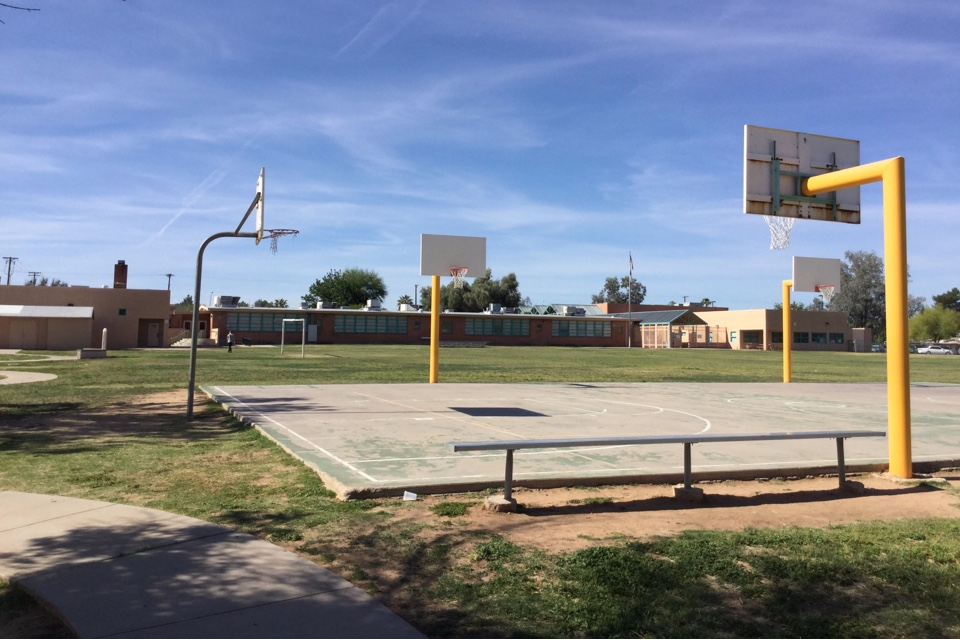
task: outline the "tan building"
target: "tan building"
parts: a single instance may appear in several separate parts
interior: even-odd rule
[[[108,336],[108,349],[167,346],[166,329],[170,312],[169,290],[126,289],[126,266],[121,260],[115,267],[114,288],[2,285],[0,289],[0,348],[66,350],[101,347],[104,328]]]
[[[9,348],[39,350],[71,350],[87,346],[92,330],[94,307],[67,307],[33,306],[0,304],[0,348]]]
[[[749,349],[782,350],[784,339],[782,310],[705,311],[699,308],[695,314],[716,332],[718,341],[724,332],[730,349]],[[847,326],[848,316],[843,312],[817,311],[792,311],[792,348],[796,350],[823,351],[846,351],[852,346],[853,330]]]

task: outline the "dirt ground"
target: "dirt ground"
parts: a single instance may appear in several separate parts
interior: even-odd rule
[[[521,507],[517,513],[500,513],[487,510],[479,501],[468,509],[467,515],[455,519],[458,525],[495,532],[516,544],[534,546],[552,552],[568,551],[624,538],[644,538],[675,535],[685,530],[736,530],[790,526],[817,527],[854,522],[932,517],[960,517],[960,495],[951,489],[960,481],[960,472],[948,471],[927,480],[906,482],[881,474],[860,475],[852,479],[852,488],[840,489],[837,477],[715,482],[696,485],[704,491],[702,502],[692,502],[673,498],[673,486],[639,485],[560,489],[516,489],[513,496]],[[421,496],[416,506],[403,513],[402,518],[436,523],[431,507],[444,501],[466,501],[460,495]]]
[[[517,513],[499,513],[485,509],[481,497],[456,495],[425,495],[397,512],[397,519],[436,524],[439,517],[430,509],[441,502],[471,502],[466,515],[450,519],[455,526],[492,531],[519,545],[538,547],[551,552],[568,551],[625,538],[668,536],[692,529],[723,530],[793,526],[816,527],[855,522],[927,517],[960,517],[960,470],[944,470],[931,477],[904,481],[880,473],[852,477],[853,489],[839,489],[837,477],[777,478],[753,481],[729,481],[697,484],[704,492],[702,501],[694,502],[673,498],[673,486],[653,485],[628,485],[587,488],[549,489],[516,489],[514,495],[521,507]],[[187,395],[184,391],[149,395],[102,413],[73,416],[64,413],[28,418],[34,427],[44,425],[54,433],[82,429],[87,434],[113,434],[142,427],[143,416],[150,415],[163,419],[182,414]],[[41,637],[54,635],[48,616],[38,610],[26,627],[13,630],[0,623],[0,633],[5,637]],[[433,526],[425,531],[426,536],[442,534]]]

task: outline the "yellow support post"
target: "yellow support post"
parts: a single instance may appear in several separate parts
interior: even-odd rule
[[[430,349],[430,360],[429,383],[437,383],[439,378],[438,372],[439,368],[440,326],[440,276],[432,275],[431,308]]]
[[[782,283],[782,304],[783,308],[782,317],[783,349],[783,383],[790,383],[792,378],[791,371],[792,336],[791,297],[790,291],[794,284],[794,280],[784,280]]]
[[[906,207],[905,196],[905,161],[901,156],[890,159],[828,173],[808,178],[802,184],[802,194],[810,196],[879,181],[883,183],[885,278],[888,405],[888,432],[889,470],[892,475],[905,478],[912,478],[912,460],[907,311]]]

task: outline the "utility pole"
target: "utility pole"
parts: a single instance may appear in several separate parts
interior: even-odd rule
[[[168,279],[168,293],[171,289],[171,278],[172,278],[174,274],[167,273],[169,274],[164,274]]]
[[[36,286],[37,282],[37,277],[43,274],[41,273],[43,272],[32,271],[27,273],[31,277],[32,281],[32,285]]]
[[[6,285],[10,285],[10,281],[14,263],[19,259],[16,257],[2,257],[7,263],[7,274]]]

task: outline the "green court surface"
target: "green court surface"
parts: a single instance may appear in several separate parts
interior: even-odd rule
[[[886,384],[582,383],[488,384],[415,384],[256,386],[206,386],[201,390],[311,466],[341,498],[418,493],[445,493],[503,486],[504,452],[452,453],[448,443],[468,441],[693,434],[708,433],[724,434],[856,429],[887,429]],[[565,486],[633,481],[678,482],[683,471],[681,445],[648,445],[517,451],[515,455],[514,483],[529,486]],[[693,446],[693,478],[754,477],[836,472],[836,446],[832,439],[770,442],[706,443]],[[960,461],[960,385],[919,384],[911,386],[913,463]],[[845,445],[848,470],[877,468],[889,458],[886,438],[850,438]]]

